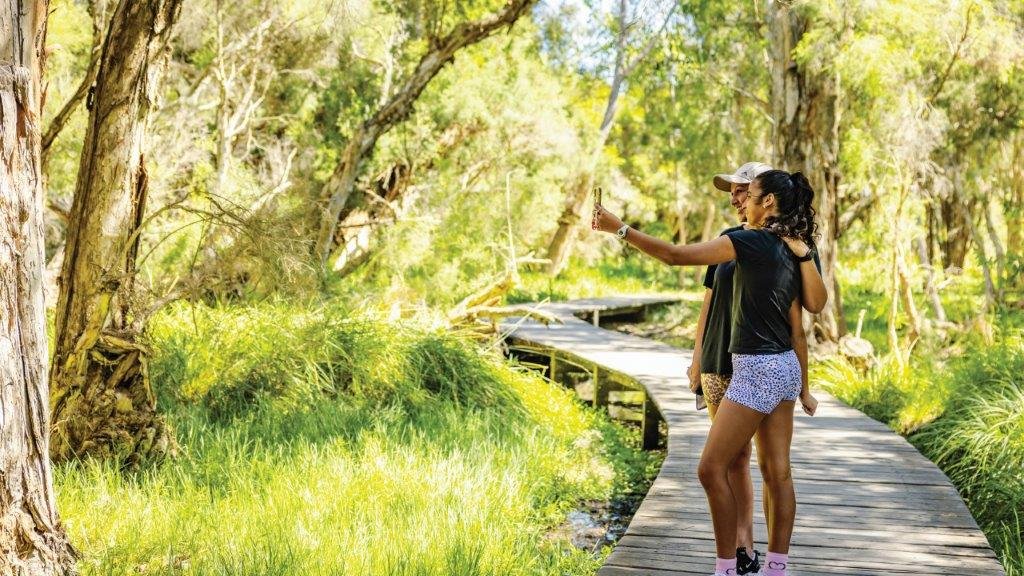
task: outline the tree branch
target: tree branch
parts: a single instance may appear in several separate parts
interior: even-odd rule
[[[965,45],[969,35],[972,13],[976,5],[972,2],[969,6],[966,15],[964,29],[956,48],[941,77],[933,92],[928,99],[929,104],[935,101],[940,94],[951,73],[953,67],[960,57],[962,48]]]
[[[49,124],[41,140],[41,148],[42,164],[46,165],[49,151],[54,141],[68,121],[79,103],[84,99],[90,88],[95,82],[98,72],[106,22],[105,2],[101,0],[94,0],[89,3],[89,11],[92,17],[93,36],[91,44],[89,62],[87,66],[85,75],[74,93]]]
[[[650,38],[645,46],[635,60],[626,65],[624,71],[624,77],[629,77],[636,68],[651,52],[664,31],[667,27],[672,17],[679,5],[679,2],[673,2],[672,8],[669,11],[657,32]]]
[[[431,43],[432,47],[420,60],[412,74],[375,114],[359,126],[348,143],[332,175],[322,189],[321,196],[327,202],[322,214],[315,250],[323,268],[327,269],[327,262],[335,246],[335,235],[340,215],[351,197],[357,175],[362,164],[371,154],[379,137],[410,115],[416,100],[431,81],[443,67],[452,61],[458,50],[481,41],[503,26],[511,26],[535,4],[538,0],[509,0],[501,12],[476,21],[461,23],[445,36]]]
[[[865,190],[855,202],[850,206],[840,215],[837,234],[841,234],[867,211],[876,202],[877,196],[869,190]]]

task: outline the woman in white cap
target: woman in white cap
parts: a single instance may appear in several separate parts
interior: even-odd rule
[[[748,449],[751,438],[757,433],[759,463],[765,484],[769,542],[764,575],[785,576],[795,510],[795,498],[790,471],[789,455],[794,403],[799,399],[806,413],[813,415],[817,404],[806,384],[806,352],[798,356],[793,344],[800,346],[799,337],[794,337],[795,327],[800,325],[799,295],[804,292],[814,300],[817,290],[802,290],[803,276],[821,279],[813,260],[814,212],[811,204],[814,194],[803,174],[772,170],[761,173],[735,176],[751,180],[743,205],[748,222],[748,228],[730,231],[712,241],[689,245],[674,245],[630,228],[598,204],[594,210],[594,228],[616,234],[642,251],[670,265],[725,265],[733,260],[733,301],[729,337],[733,376],[715,416],[697,473],[706,491],[712,515],[716,544],[716,576],[737,575],[737,503],[728,472]],[[784,238],[798,239],[788,249]]]
[[[692,362],[688,371],[691,390],[704,397],[712,422],[725,395],[733,373],[731,355],[729,351],[732,319],[732,297],[735,260],[721,264],[708,265],[704,280],[705,293],[698,321]],[[749,441],[729,468],[728,479],[733,494],[737,512],[736,571],[737,575],[756,574],[760,571],[761,558],[753,544],[753,524],[754,496],[750,470],[751,444]],[[717,174],[712,181],[717,189],[730,193],[730,203],[736,211],[740,224],[722,231],[723,235],[743,229],[746,221],[745,204],[749,184],[759,175],[772,169],[768,164],[748,161],[731,174]],[[827,295],[823,281],[816,269],[802,275],[801,302],[807,310],[815,314],[823,308]],[[806,341],[798,307],[791,325],[792,345],[799,358],[806,364]],[[794,254],[804,254],[808,249],[801,240],[784,239]],[[766,500],[764,508],[767,516],[768,504]]]

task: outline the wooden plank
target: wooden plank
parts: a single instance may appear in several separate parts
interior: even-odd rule
[[[792,464],[798,507],[791,552],[791,576],[858,575],[1005,575],[986,539],[948,478],[903,438],[854,409],[823,393],[817,417],[811,418],[798,414],[795,420]],[[667,452],[663,467],[625,533],[599,572],[599,576],[708,576],[713,565],[714,541],[704,493],[695,475],[709,426],[707,414],[696,411],[684,375],[692,353],[642,338],[600,329],[579,318],[607,317],[666,302],[657,298],[618,297],[542,305],[543,310],[562,319],[563,324],[542,325],[528,320],[515,327],[505,325],[516,344],[550,352],[553,364],[599,365],[600,380],[612,380],[646,390],[644,415],[655,408],[668,425]],[[766,531],[758,502],[755,517],[755,535],[763,544]],[[755,462],[750,471],[758,501],[762,490]],[[614,388],[597,386],[599,396]]]
[[[819,571],[860,574],[864,571],[887,571],[891,573],[897,570],[916,570],[920,573],[962,576],[968,574],[984,574],[992,559],[966,557],[954,558],[924,554],[911,550],[891,550],[886,559],[872,557],[864,554],[856,555],[852,550],[843,555],[840,550],[829,550],[817,557],[806,554],[791,554],[791,562],[793,569],[802,573],[804,568]],[[630,566],[652,566],[667,568],[690,564],[714,565],[714,547],[698,550],[653,550],[633,547],[620,543],[613,554],[615,564]]]
[[[888,525],[895,522],[904,527],[945,527],[973,529],[977,527],[973,520],[967,519],[959,512],[946,512],[932,509],[910,508],[899,509],[885,508],[872,508],[857,506],[839,506],[811,504],[798,501],[798,518],[814,519],[822,524],[829,522],[842,522],[845,526],[862,524],[869,525]],[[654,503],[638,510],[632,521],[648,525],[661,522],[673,523],[706,513],[707,509],[706,503],[694,499],[683,504],[669,505]],[[760,499],[755,496],[755,502],[760,504]]]
[[[671,551],[690,550],[697,552],[714,552],[713,539],[710,534],[701,533],[692,535],[662,536],[631,535],[620,540],[620,545],[651,550],[667,550]],[[846,545],[834,546],[811,542],[795,542],[791,546],[801,558],[815,559],[842,558],[871,558],[881,562],[892,556],[892,547],[868,547],[852,549]],[[957,565],[962,557],[968,557],[965,562],[972,562],[976,559],[990,559],[995,556],[991,549],[973,548],[952,548],[935,545],[924,545],[911,547],[900,547],[902,553],[919,554],[923,557],[917,560],[926,564],[943,565]]]

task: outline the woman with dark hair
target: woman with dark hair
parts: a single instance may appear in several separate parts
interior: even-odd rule
[[[732,298],[735,261],[709,265],[704,278],[705,292],[698,320],[691,365],[688,371],[690,389],[698,395],[698,408],[705,404],[712,422],[732,379],[732,357],[729,351],[732,320]],[[751,443],[748,443],[731,464],[728,479],[737,510],[736,575],[760,574],[762,557],[754,546],[753,529],[754,493],[750,472]],[[772,170],[772,166],[759,162],[746,162],[731,174],[717,174],[713,181],[716,189],[729,193],[730,202],[741,222],[739,226],[727,228],[722,234],[745,229],[745,202],[750,184],[758,175]],[[801,274],[802,284],[799,300],[804,308],[813,313],[819,312],[825,304],[827,293],[818,269],[812,266]],[[796,321],[791,321],[791,339],[793,348],[801,362],[806,360],[806,339],[798,307],[790,313],[795,314]],[[794,254],[804,255],[809,247],[799,239],[783,238]],[[767,514],[769,492],[765,491],[764,508]]]
[[[758,175],[751,182],[745,202],[747,229],[731,231],[714,240],[693,245],[674,245],[630,228],[600,205],[595,206],[594,222],[597,230],[615,233],[638,249],[670,265],[712,265],[735,260],[730,346],[733,368],[732,379],[709,432],[697,473],[708,497],[716,540],[716,576],[736,575],[736,503],[728,481],[728,469],[756,434],[759,465],[767,493],[769,540],[764,576],[785,576],[795,511],[795,497],[790,470],[790,452],[795,401],[800,400],[806,413],[813,414],[817,404],[806,385],[806,357],[799,359],[793,348],[792,325],[799,322],[800,269],[813,260],[813,248],[795,257],[782,238],[794,238],[812,246],[815,230],[812,189],[803,174],[773,170]]]

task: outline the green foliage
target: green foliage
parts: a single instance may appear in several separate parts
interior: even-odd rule
[[[82,4],[71,0],[55,0],[49,4],[50,15],[47,26],[46,95],[43,121],[39,128],[44,134],[54,117],[65,105],[80,85],[88,66],[92,37],[92,23],[90,15]],[[71,115],[60,136],[53,144],[49,152],[46,166],[48,199],[70,201],[76,182],[87,117],[84,106],[79,105]]]
[[[994,344],[987,346],[979,335],[970,337],[973,341],[960,354],[921,354],[905,366],[889,355],[864,376],[842,359],[832,359],[812,367],[812,378],[821,382],[836,396],[909,437],[912,443],[943,470],[957,487],[1001,558],[1009,574],[1021,574],[1024,569],[1020,550],[1024,541],[1020,512],[1024,507],[1024,379],[1024,332],[1013,328],[998,330]],[[935,359],[944,356],[950,359],[936,363]]]
[[[1000,333],[995,346],[980,346],[963,358],[949,376],[952,381],[960,383],[956,401],[946,403],[948,408],[942,417],[913,437],[915,443],[925,448],[962,490],[974,510],[980,511],[980,517],[1005,523],[1016,522],[1013,513],[1024,508],[1024,379],[1024,332]]]
[[[573,92],[537,60],[537,45],[526,22],[509,37],[497,37],[465,50],[424,92],[418,112],[405,124],[383,138],[372,169],[376,173],[395,167],[408,170],[419,185],[404,191],[400,219],[380,232],[380,249],[375,259],[344,283],[377,290],[382,300],[424,301],[432,305],[450,306],[475,287],[502,273],[511,265],[510,250],[521,256],[534,251],[550,236],[562,202],[562,184],[570,175],[581,147],[566,109]]]
[[[695,273],[681,274],[609,238],[583,232],[569,267],[554,280],[521,260],[544,256],[573,176],[590,158],[608,93],[612,24],[599,1],[547,1],[511,29],[459,53],[417,99],[412,116],[380,139],[355,188],[366,203],[388,201],[387,217],[374,231],[374,255],[357,273],[321,284],[308,252],[324,203],[320,193],[354,132],[402,82],[436,37],[501,8],[502,0],[298,0],[225,3],[202,0],[183,13],[147,141],[148,204],[138,285],[158,296],[180,290],[194,301],[271,301],[251,307],[176,307],[161,314],[150,328],[154,382],[183,445],[183,458],[129,476],[97,463],[60,468],[61,511],[85,553],[85,573],[593,573],[598,560],[540,536],[577,499],[630,490],[652,473],[653,460],[632,450],[630,435],[575,407],[568,396],[423,322],[391,326],[353,309],[446,308],[519,263],[523,281],[507,298],[508,303],[628,293],[664,293],[697,286]],[[837,268],[849,326],[866,309],[864,336],[881,352],[882,362],[864,377],[839,360],[816,368],[837,394],[914,438],[956,480],[1013,574],[1023,567],[1020,520],[999,509],[1000,500],[1019,504],[1020,450],[1019,341],[1010,336],[1024,321],[1016,303],[1022,257],[1009,232],[1022,213],[1021,130],[1024,125],[1024,12],[1004,0],[799,1],[792,7],[808,18],[807,32],[792,55],[803,72],[835,80],[839,92],[839,212],[867,196],[873,203],[841,233]],[[637,227],[672,241],[692,241],[733,222],[725,196],[711,188],[710,175],[772,156],[772,73],[763,7],[735,1],[684,0],[665,34],[627,83],[614,129],[598,159],[595,176],[610,207]],[[892,246],[903,246],[918,310],[928,310],[911,241],[922,236],[938,251],[947,236],[966,233],[942,213],[960,202],[968,209],[993,267],[1001,266],[1007,302],[995,312],[1002,334],[992,348],[971,329],[928,332],[905,365],[888,352]],[[48,31],[45,126],[78,85],[88,62],[91,22],[81,2],[52,0]],[[963,272],[937,271],[942,300],[951,321],[984,328],[982,263],[972,247]],[[74,188],[86,115],[79,105],[44,166],[49,200],[66,201]],[[240,112],[247,122],[230,137],[227,163],[220,158],[221,112]],[[63,223],[51,214],[47,248],[60,246]],[[309,309],[274,302],[283,295],[316,301]],[[264,43],[252,43],[252,32],[270,21]],[[1005,239],[1006,257],[996,260],[993,240]],[[992,237],[980,209],[993,205]],[[250,84],[258,97],[238,109]],[[906,314],[899,310],[894,328],[904,333]],[[231,86],[217,80],[240,70]]]
[[[592,266],[575,260],[565,271],[555,279],[543,272],[528,272],[521,275],[521,282],[505,299],[510,304],[523,302],[558,301],[579,298],[601,297],[611,294],[639,294],[676,293],[678,289],[677,277],[673,270],[651,259],[635,256],[631,258],[601,260]]]
[[[162,394],[178,394],[183,400],[202,401],[213,417],[229,420],[265,407],[280,412],[302,411],[326,398],[402,403],[410,406],[440,402],[491,410],[513,416],[522,410],[500,377],[501,365],[480,361],[468,344],[428,328],[390,326],[364,318],[352,317],[344,308],[326,307],[297,312],[292,304],[266,305],[219,309],[181,305],[167,312],[167,319],[150,330],[155,347],[166,351],[152,363],[153,379],[164,384]]]
[[[643,489],[658,469],[658,456],[637,450],[638,432],[605,421],[577,402],[570,392],[506,363],[462,340],[421,327],[390,325],[338,309],[307,310],[278,304],[245,309],[177,308],[153,320],[153,377],[182,449],[175,459],[126,475],[112,464],[92,461],[58,468],[56,480],[62,517],[81,553],[82,574],[438,574],[594,574],[601,560],[544,535],[580,502]]]

